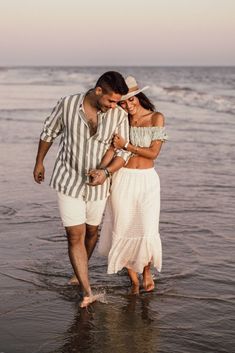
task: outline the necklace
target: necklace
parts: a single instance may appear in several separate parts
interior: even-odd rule
[[[148,112],[148,113],[141,116],[137,117],[131,119],[131,126],[142,126],[141,123],[142,118],[144,121],[145,119],[145,118],[151,114],[151,115],[155,112],[150,111],[152,112]]]

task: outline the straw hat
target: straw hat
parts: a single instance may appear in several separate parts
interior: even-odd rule
[[[141,92],[149,88],[149,86],[146,86],[142,88],[139,88],[136,79],[132,76],[128,76],[125,80],[126,83],[129,89],[128,93],[127,94],[122,96],[121,99],[121,100],[125,100],[131,97],[136,95]]]

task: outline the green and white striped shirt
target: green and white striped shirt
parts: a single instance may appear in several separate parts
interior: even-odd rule
[[[53,172],[50,182],[50,186],[56,190],[71,197],[83,196],[84,200],[88,201],[103,200],[109,195],[110,181],[108,177],[102,185],[94,186],[87,185],[88,179],[86,173],[91,169],[95,169],[99,168],[102,158],[112,142],[113,133],[119,133],[127,141],[129,141],[129,126],[127,113],[119,106],[104,113],[98,111],[98,121],[97,130],[95,134],[91,136],[86,117],[83,108],[83,101],[86,94],[74,94],[60,99],[48,118],[45,121],[42,133],[40,137],[42,141],[51,142],[60,134],[61,138]],[[126,160],[128,159],[129,153],[120,149],[116,154]]]

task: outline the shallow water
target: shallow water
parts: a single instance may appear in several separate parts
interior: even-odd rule
[[[0,238],[1,242],[0,271],[1,296],[0,307],[0,352],[11,353],[41,353],[99,352],[184,353],[209,352],[213,353],[234,352],[234,275],[234,208],[235,204],[234,161],[234,106],[235,68],[120,68],[121,73],[135,74],[139,81],[152,87],[150,94],[160,110],[165,114],[170,141],[165,144],[156,165],[161,181],[161,222],[160,227],[163,246],[163,269],[160,275],[156,274],[156,288],[152,294],[141,293],[139,297],[128,297],[129,281],[124,270],[118,275],[106,276],[106,261],[95,253],[90,262],[91,283],[95,291],[105,292],[106,303],[97,302],[87,310],[79,310],[79,294],[77,288],[68,286],[67,282],[72,273],[67,254],[66,240],[59,216],[54,191],[48,187],[48,180],[52,169],[57,147],[52,148],[46,159],[47,181],[40,186],[33,183],[32,173],[38,138],[44,119],[60,96],[87,89],[106,68],[1,68],[0,73],[0,151],[1,157],[0,180]]]

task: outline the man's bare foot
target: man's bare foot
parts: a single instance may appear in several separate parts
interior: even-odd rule
[[[73,276],[68,282],[69,285],[79,285],[79,282],[77,277],[75,276],[77,275],[73,275]]]
[[[150,268],[150,266],[146,266],[144,269],[143,276],[143,286],[146,292],[149,292],[154,290],[155,284],[153,280]]]
[[[82,301],[80,305],[81,308],[83,308],[87,307],[94,302],[102,298],[103,298],[103,294],[102,293],[93,295],[92,294],[89,296],[84,296]]]

